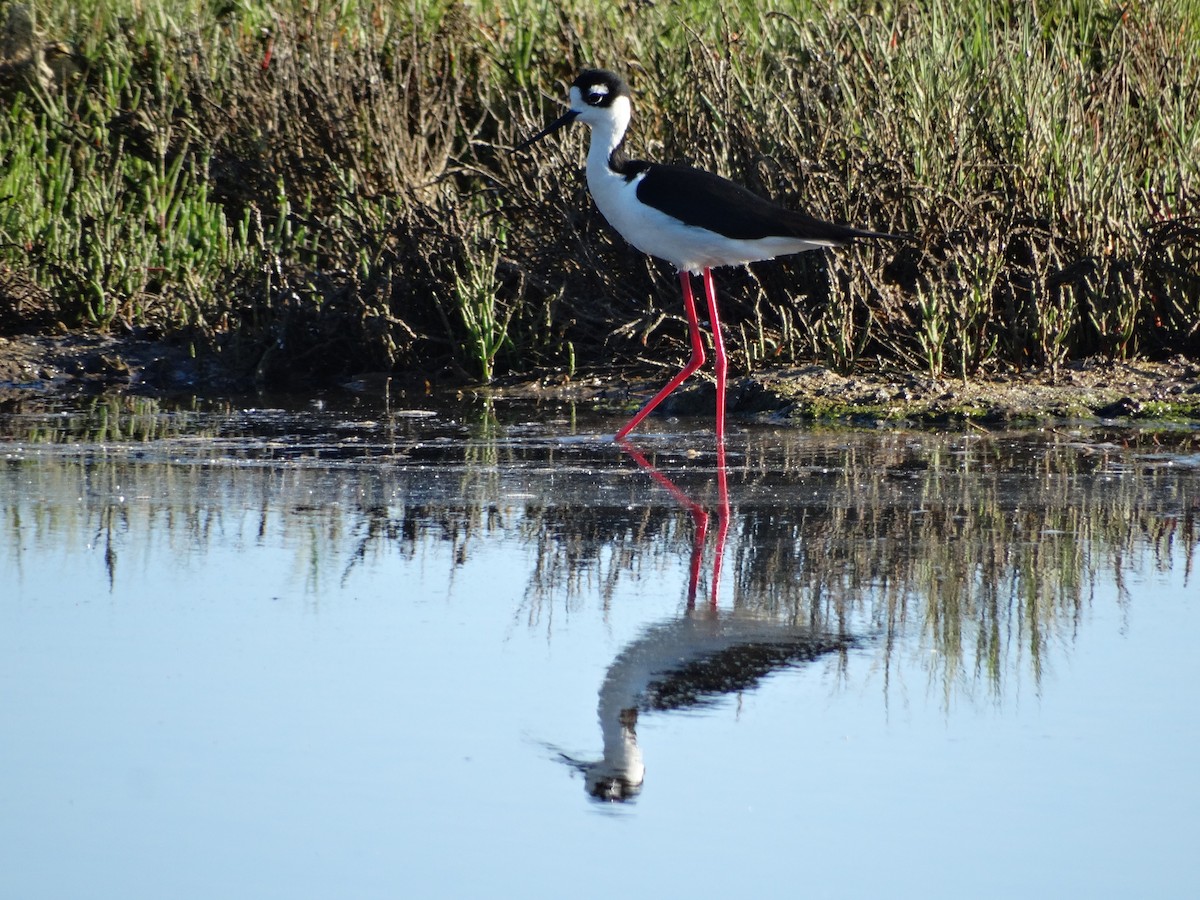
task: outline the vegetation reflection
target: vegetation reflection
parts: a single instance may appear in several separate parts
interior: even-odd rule
[[[1070,646],[1099,584],[1113,584],[1126,605],[1135,601],[1134,573],[1182,566],[1189,577],[1197,544],[1199,436],[1192,432],[1088,434],[1086,443],[1069,433],[941,435],[923,432],[763,431],[740,432],[728,448],[728,534],[723,575],[679,584],[681,610],[711,591],[724,611],[747,619],[779,621],[839,647],[860,639],[878,644],[886,676],[900,663],[897,654],[917,652],[946,705],[957,692],[980,690],[1001,697],[1007,677],[1020,670],[1040,680],[1053,648]],[[196,420],[215,438],[237,432],[240,412],[215,420],[207,410],[139,422],[136,408],[120,424],[88,426],[85,448],[49,453],[58,425],[46,422],[5,437],[0,516],[8,537],[0,547],[0,564],[18,577],[30,549],[103,547],[105,587],[121,584],[124,558],[143,559],[151,546],[193,558],[223,543],[249,548],[273,543],[295,548],[298,583],[314,597],[353,578],[361,568],[416,558],[454,570],[472,565],[490,541],[506,541],[528,573],[514,616],[553,638],[555,610],[608,609],[619,603],[632,579],[667,578],[695,554],[698,519],[608,442],[524,440],[494,422],[457,422],[462,441],[441,439],[448,426],[400,416],[363,420],[349,442],[335,418],[315,419],[303,440],[283,425],[275,438],[256,437],[258,453],[214,451],[214,440],[195,441]],[[647,461],[707,510],[717,509],[718,469],[712,455],[643,450]],[[102,442],[138,430],[158,436],[150,445]]]

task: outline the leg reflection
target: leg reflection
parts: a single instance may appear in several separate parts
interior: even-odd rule
[[[694,524],[694,531],[688,592],[688,610],[694,609],[699,583],[699,577],[707,541],[710,517],[709,512],[648,460],[643,453],[624,440],[618,444],[630,457],[689,512]],[[715,610],[718,603],[721,571],[730,518],[724,436],[719,436],[716,444],[717,462],[716,473],[718,490],[717,513],[717,526],[710,594],[710,606]]]

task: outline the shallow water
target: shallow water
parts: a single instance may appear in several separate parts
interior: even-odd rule
[[[338,402],[262,405],[96,400],[65,408],[15,408],[0,423],[0,897],[137,897],[698,896],[1194,896],[1200,880],[1195,841],[1200,792],[1196,578],[1200,437],[1196,432],[1055,431],[1012,433],[736,428],[727,441],[724,470],[704,421],[658,421],[628,449],[604,438],[620,423],[580,407],[489,402],[409,411]]]

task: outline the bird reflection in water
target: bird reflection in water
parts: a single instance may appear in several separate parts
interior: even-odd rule
[[[636,730],[639,714],[666,712],[713,704],[723,696],[751,689],[772,671],[815,659],[847,647],[848,640],[796,625],[737,601],[725,610],[719,606],[720,578],[730,517],[724,441],[717,439],[717,524],[707,601],[696,604],[709,532],[711,514],[629,443],[621,442],[622,449],[690,513],[694,526],[686,609],[681,616],[650,625],[614,659],[600,688],[598,712],[603,738],[603,758],[597,761],[576,760],[561,753],[562,759],[584,775],[586,791],[594,800],[620,802],[634,799],[642,789],[646,769]]]

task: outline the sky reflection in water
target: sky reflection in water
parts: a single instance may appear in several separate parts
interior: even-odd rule
[[[378,409],[271,411],[103,403],[71,412],[13,414],[5,420],[0,502],[0,897],[571,895],[752,892],[762,896],[1000,896],[1048,894],[1190,896],[1200,879],[1194,848],[1197,771],[1195,551],[1200,485],[1194,433],[951,434],[745,429],[729,437],[727,538],[719,555],[722,501],[713,437],[670,422],[628,451],[596,438],[613,424],[557,411],[483,408],[461,416],[397,414]]]

